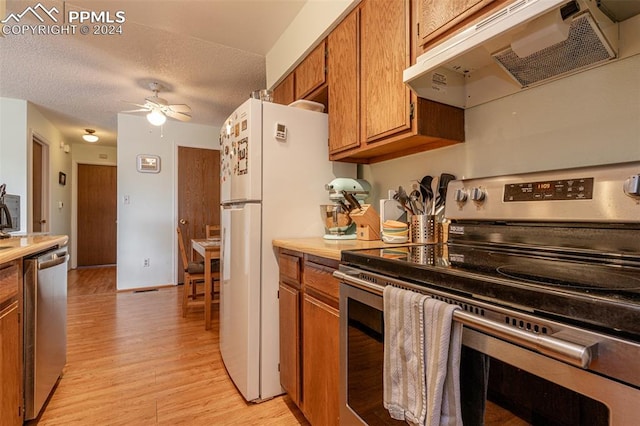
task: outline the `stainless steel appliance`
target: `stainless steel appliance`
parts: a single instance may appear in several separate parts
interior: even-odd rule
[[[67,267],[68,255],[66,246],[24,259],[24,366],[25,420],[36,418],[61,374],[66,361],[66,352],[67,334],[66,330],[67,300]]]
[[[12,218],[11,213],[5,201],[6,193],[5,189],[7,185],[3,184],[0,187],[0,239],[8,238],[11,236],[3,231],[6,229],[13,229]]]
[[[589,424],[632,425],[640,418],[640,220],[640,162],[517,175],[453,181],[449,184],[446,201],[446,215],[450,222],[447,244],[417,245],[412,247],[343,252],[341,269],[334,274],[341,280],[341,424],[394,424],[382,406],[382,363],[384,330],[382,292],[387,284],[421,292],[461,307],[453,318],[463,323],[463,360],[461,366],[461,386],[464,424],[487,424],[501,424],[506,416],[516,416],[532,424]]]
[[[420,97],[462,108],[470,108],[517,92],[524,89],[550,82],[598,66],[614,62],[637,54],[639,34],[635,29],[640,21],[638,1],[607,0],[521,0],[511,2],[487,15],[477,22],[433,45],[417,58],[415,64],[405,70],[403,74],[404,81]]]

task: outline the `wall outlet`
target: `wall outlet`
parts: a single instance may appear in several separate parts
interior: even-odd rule
[[[149,267],[150,265],[150,260],[149,258],[145,258],[143,262],[143,266],[145,267]]]

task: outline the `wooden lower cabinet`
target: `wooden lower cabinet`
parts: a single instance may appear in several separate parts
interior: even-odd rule
[[[303,412],[312,425],[339,425],[339,311],[333,307],[305,293],[303,303],[302,314],[303,332]]]
[[[281,250],[279,254],[280,278],[279,298],[280,318],[280,370],[281,384],[312,425],[337,425],[339,421],[339,311],[338,292],[339,282],[331,274],[338,268],[338,262],[288,250]]]
[[[23,424],[22,365],[23,347],[22,349],[22,325],[20,321],[21,313],[20,305],[21,299],[21,270],[19,261],[16,261],[0,265],[0,426],[8,426],[19,425]]]
[[[289,395],[296,405],[300,405],[300,360],[299,355],[300,349],[299,314],[300,298],[300,293],[297,289],[281,283],[279,287],[279,313],[280,335],[280,379],[281,385]]]

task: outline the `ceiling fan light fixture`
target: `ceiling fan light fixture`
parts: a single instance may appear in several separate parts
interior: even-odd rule
[[[161,111],[157,109],[154,109],[146,115],[146,117],[149,123],[155,126],[159,126],[163,125],[166,121],[166,116]]]
[[[92,143],[98,142],[99,138],[98,136],[93,133],[95,133],[95,129],[85,129],[86,133],[81,137],[87,142]]]

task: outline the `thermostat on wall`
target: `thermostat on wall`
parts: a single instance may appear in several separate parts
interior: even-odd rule
[[[156,155],[147,155],[141,154],[137,156],[137,171],[143,173],[160,173],[160,157]]]
[[[280,141],[285,141],[287,137],[287,126],[281,123],[276,123],[276,125],[275,138]]]

